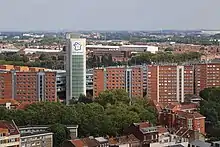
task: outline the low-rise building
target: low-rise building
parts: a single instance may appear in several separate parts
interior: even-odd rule
[[[114,138],[110,138],[109,141],[109,147],[140,147],[141,145],[140,140],[137,138],[132,134],[130,135],[128,135]]]
[[[4,120],[0,121],[0,147],[19,147],[20,143],[20,134],[18,129],[15,123],[13,122],[15,121],[8,122],[10,121],[2,121]]]
[[[20,126],[18,127],[20,131],[21,134],[29,134],[27,133],[31,134],[29,133],[43,132],[47,130],[49,126],[47,125],[36,125],[34,126]],[[74,139],[78,137],[78,125],[68,125],[70,126],[65,126],[69,129],[70,133],[71,139]]]
[[[46,131],[39,131],[37,132],[25,133],[21,133],[21,147],[53,147],[53,133]]]
[[[159,118],[159,122],[160,124],[168,127],[169,128],[176,129],[176,130],[182,127],[191,130],[198,131],[202,134],[205,135],[205,117],[199,113],[200,112],[195,111],[197,107],[193,107],[195,106],[194,104],[190,105],[181,105],[177,104],[173,105],[174,104],[168,104],[160,113]]]

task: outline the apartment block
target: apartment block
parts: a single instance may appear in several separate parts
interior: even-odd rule
[[[195,93],[198,95],[200,91],[201,91],[206,88],[215,87],[220,86],[220,64],[218,63],[211,63],[207,64],[201,64],[195,65]]]
[[[98,68],[94,69],[93,82],[93,91],[94,97],[97,97],[99,93],[105,90],[118,89],[125,89],[128,93],[130,97],[138,97],[138,96],[142,97],[143,95],[143,71],[141,67],[135,66],[137,67],[116,67]]]
[[[192,66],[187,66],[167,65],[161,65],[163,66],[157,65],[148,65],[147,68],[147,78],[146,82],[148,82],[144,85],[147,85],[147,95],[149,99],[155,100],[158,102],[166,103],[177,102],[184,102],[185,93],[186,94],[194,94],[194,67]]]
[[[26,102],[43,101],[57,101],[56,82],[56,72],[49,72],[45,71],[39,72],[32,72],[26,71],[28,72],[23,72],[12,70],[10,71],[5,71],[0,72],[0,98],[11,98],[21,102],[28,101]]]

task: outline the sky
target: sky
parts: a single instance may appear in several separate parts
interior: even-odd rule
[[[73,31],[82,30],[145,30],[176,29],[181,30],[204,29],[220,29],[220,0],[0,0],[0,31],[27,31],[66,30],[71,30]]]

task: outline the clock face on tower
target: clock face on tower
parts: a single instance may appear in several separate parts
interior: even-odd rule
[[[79,52],[77,51],[81,51],[82,50],[82,46],[80,42],[76,42],[74,43],[73,44],[73,50]]]

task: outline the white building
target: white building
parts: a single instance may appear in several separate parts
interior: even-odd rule
[[[158,52],[158,47],[154,46],[142,45],[122,45],[124,46],[120,46],[120,50],[131,51],[134,53],[145,52],[149,52],[154,53]]]
[[[66,80],[66,101],[68,105],[70,99],[75,99],[77,100],[81,94],[86,95],[86,39],[80,39],[79,36],[75,36],[75,38],[72,34],[68,34],[67,37],[68,43],[66,53],[66,62],[65,66],[67,75]]]

